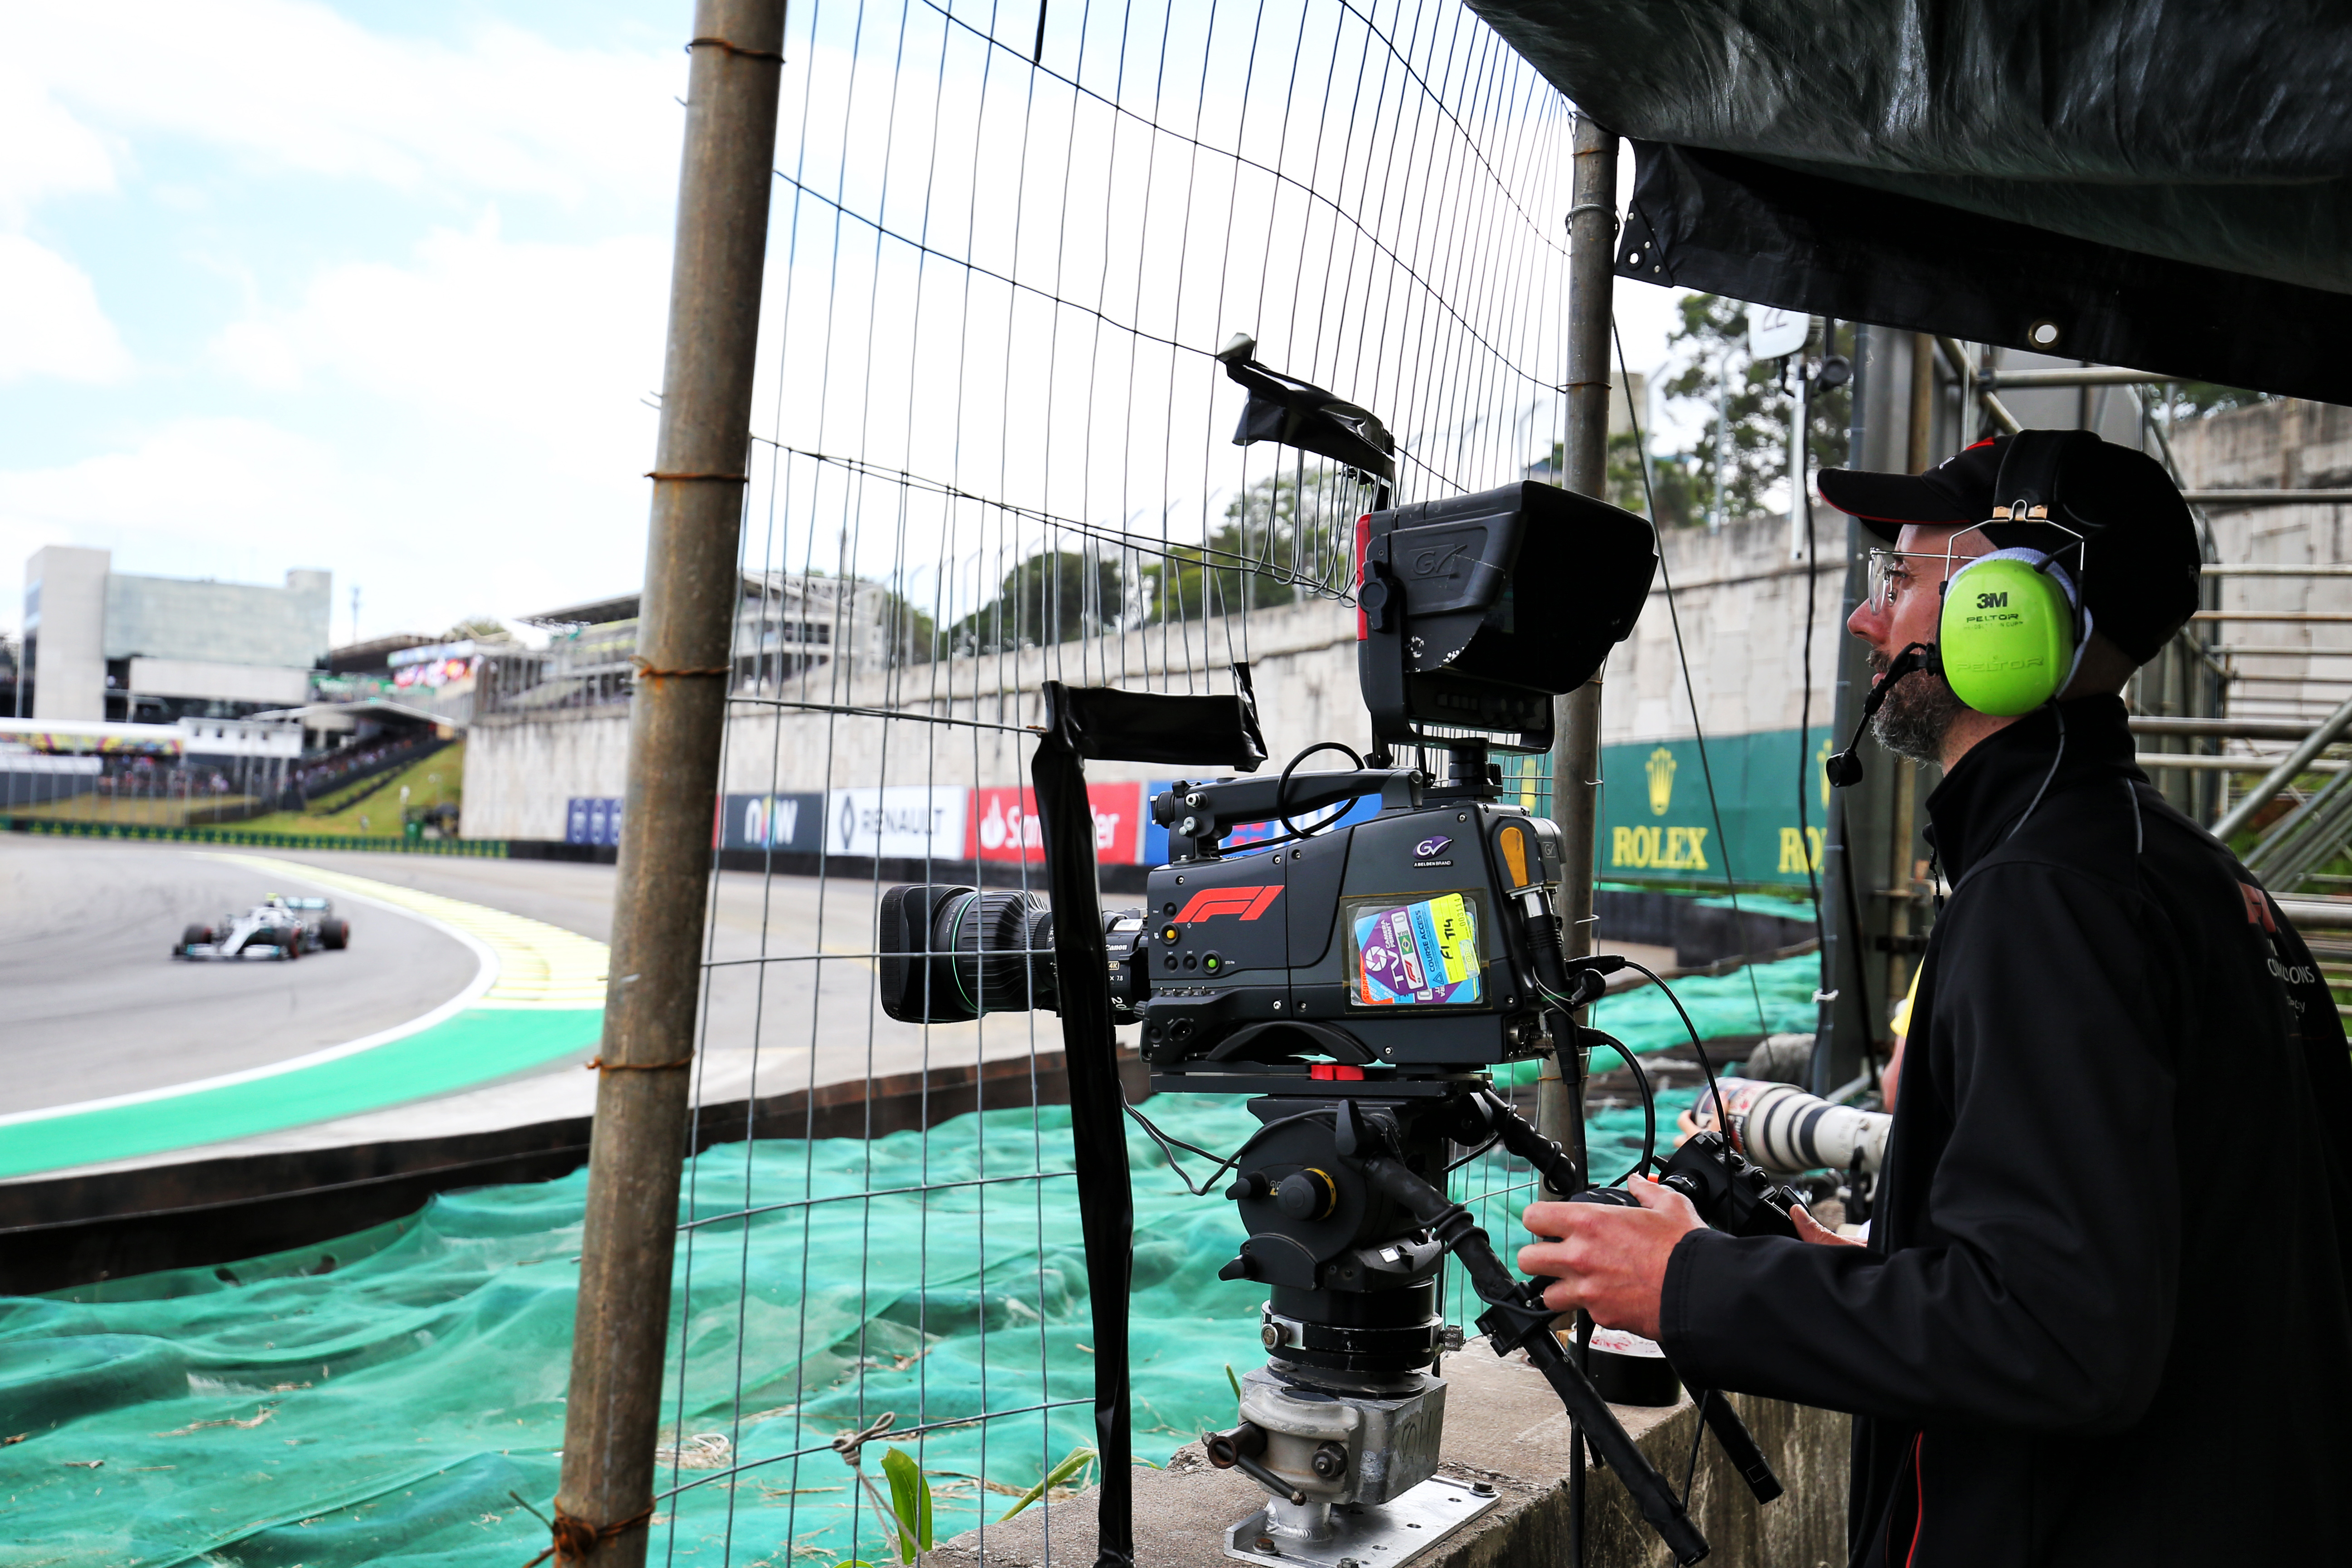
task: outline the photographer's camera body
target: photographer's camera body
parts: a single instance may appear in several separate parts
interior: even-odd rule
[[[1226,1086],[1204,1080],[1235,1071],[1307,1077],[1310,1060],[1386,1072],[1470,1068],[1538,1056],[1548,1047],[1524,895],[1558,889],[1559,829],[1515,806],[1472,799],[1412,805],[1285,845],[1177,861],[1150,872],[1145,917],[1130,952],[1123,1002],[1142,1023],[1141,1052],[1170,1089],[1272,1090],[1276,1085]],[[1155,802],[1155,811],[1199,799],[1210,808],[1225,783],[1180,787]],[[1405,775],[1403,792],[1420,795],[1419,775]]]

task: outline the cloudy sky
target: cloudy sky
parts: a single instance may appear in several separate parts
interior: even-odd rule
[[[102,9],[18,0],[0,9],[0,583],[47,542],[110,548],[117,570],[274,583],[288,567],[327,567],[336,575],[335,640],[352,636],[351,588],[360,588],[359,635],[437,630],[475,613],[515,616],[635,585],[640,579],[675,184],[690,5],[583,0],[206,1],[131,0]],[[1629,355],[1638,369],[1663,358],[1666,297],[1621,285]],[[18,595],[0,590],[0,630],[17,626]]]

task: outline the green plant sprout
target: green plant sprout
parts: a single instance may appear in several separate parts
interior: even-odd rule
[[[1081,1447],[1075,1448],[1057,1464],[1035,1485],[1021,1495],[1000,1519],[1010,1519],[1044,1497],[1054,1488],[1063,1484],[1097,1458],[1097,1452],[1093,1447]]]
[[[892,1510],[898,1526],[901,1563],[913,1563],[919,1561],[919,1552],[927,1552],[933,1546],[933,1497],[929,1480],[911,1457],[895,1447],[887,1450],[881,1465],[892,1489]]]
[[[918,1564],[933,1544],[932,1496],[929,1481],[913,1458],[894,1447],[887,1451],[881,1465],[891,1488],[892,1496],[887,1503],[870,1478],[853,1465],[859,1484],[897,1540],[902,1564]],[[865,1560],[850,1559],[835,1564],[835,1568],[877,1568]]]

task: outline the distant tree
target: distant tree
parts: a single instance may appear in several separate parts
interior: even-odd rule
[[[1707,509],[1700,475],[1705,466],[1702,460],[1677,453],[1653,458],[1649,485],[1655,492],[1659,521],[1664,528],[1678,528],[1704,524]],[[1650,508],[1621,500],[1617,503],[1647,515]],[[1643,484],[1637,465],[1633,482],[1637,488]],[[1612,471],[1612,490],[1616,488]]]
[[[1678,301],[1682,321],[1669,337],[1670,346],[1686,345],[1690,358],[1682,372],[1664,384],[1663,391],[1699,429],[1694,439],[1670,458],[1679,468],[1685,493],[1670,507],[1664,462],[1653,463],[1668,526],[1703,524],[1714,502],[1718,473],[1727,490],[1726,517],[1738,520],[1759,511],[1764,490],[1787,478],[1790,422],[1793,410],[1793,367],[1786,361],[1751,361],[1747,353],[1747,305],[1714,295],[1694,295]],[[1813,469],[1844,464],[1852,412],[1850,386],[1814,395],[1808,405],[1808,450]],[[1718,454],[1718,394],[1727,377],[1729,444]],[[1853,326],[1841,322],[1832,352],[1852,356]]]
[[[1116,559],[1108,554],[1095,559],[1074,550],[1031,554],[1007,574],[995,598],[950,626],[938,645],[951,654],[966,655],[1002,652],[1063,642],[1102,632],[1118,630],[1124,624],[1124,579]]]
[[[1143,598],[1143,618],[1149,625],[1286,605],[1301,596],[1300,582],[1343,582],[1350,568],[1354,519],[1370,504],[1366,489],[1339,470],[1319,468],[1279,473],[1258,481],[1227,504],[1223,521],[1202,546],[1173,545],[1164,561],[1147,561],[1138,573]]]
[[[940,655],[940,634],[932,616],[895,591],[877,584],[881,601],[879,612],[883,625],[889,662],[895,666],[928,663]]]
[[[1669,344],[1690,344],[1692,357],[1681,372],[1662,384],[1664,396],[1685,405],[1685,416],[1704,415],[1706,427],[1682,450],[1658,453],[1654,429],[1616,432],[1608,438],[1605,499],[1637,514],[1649,515],[1653,495],[1663,528],[1696,526],[1706,522],[1716,489],[1717,391],[1727,368],[1730,378],[1729,517],[1741,518],[1759,510],[1762,492],[1785,478],[1795,369],[1783,361],[1750,362],[1747,355],[1746,305],[1714,296],[1695,296],[1680,300],[1682,321],[1670,336]],[[1809,408],[1809,447],[1813,468],[1843,463],[1851,416],[1850,392],[1843,388],[1815,395]],[[1852,327],[1840,325],[1835,353],[1851,355]],[[1549,461],[1554,474],[1562,470],[1565,449],[1555,442]],[[1641,458],[1644,441],[1654,451],[1645,476]],[[1821,350],[1817,336],[1810,353],[1817,362]]]
[[[2176,420],[2202,417],[2233,409],[2275,400],[2275,395],[2202,382],[2176,382],[2168,384],[2150,400],[2158,413]]]
[[[509,642],[515,639],[503,623],[494,616],[478,616],[463,619],[449,628],[444,635],[444,641]]]
[[[1644,479],[1641,443],[1650,435],[1645,427],[1641,437],[1630,430],[1614,433],[1608,437],[1605,463],[1605,498],[1613,504],[1645,517],[1650,514],[1650,491],[1655,491],[1659,513],[1667,527],[1681,526],[1691,521],[1690,477],[1678,459],[1653,458],[1651,475]],[[1565,472],[1564,443],[1554,442],[1549,462],[1549,474],[1556,479]]]

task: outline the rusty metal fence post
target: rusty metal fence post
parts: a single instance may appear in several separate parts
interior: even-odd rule
[[[1618,146],[1616,136],[1580,113],[1575,121],[1573,202],[1567,220],[1570,232],[1567,424],[1564,458],[1566,489],[1604,500],[1612,377],[1610,372]],[[1563,832],[1562,912],[1566,951],[1572,957],[1593,948],[1601,685],[1599,677],[1560,700],[1553,763],[1553,814]],[[1581,1062],[1547,1060],[1538,1085],[1538,1130],[1585,1168]]]
[[[777,121],[785,0],[699,0],[695,13],[664,384],[628,753],[626,793],[553,1552],[557,1562],[636,1568],[646,1557],[697,1011],[714,810],[739,584],[738,551]]]

